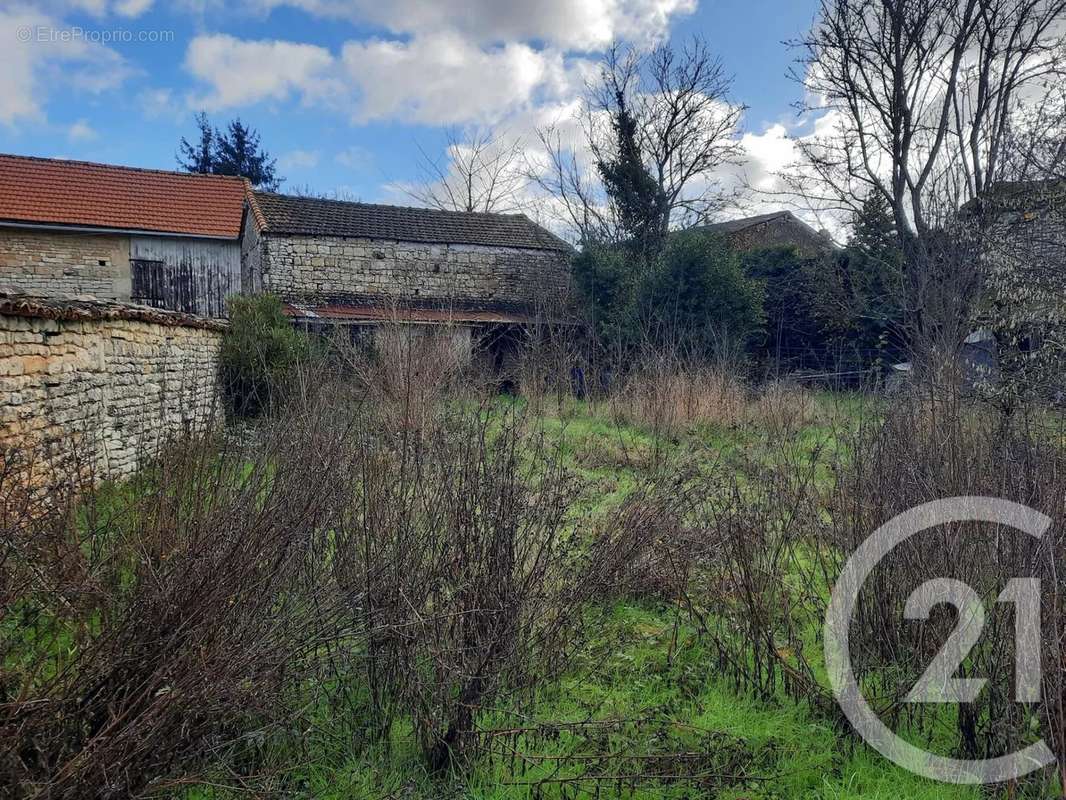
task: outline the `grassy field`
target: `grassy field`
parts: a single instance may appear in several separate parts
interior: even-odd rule
[[[540,798],[544,797],[727,798],[922,799],[977,798],[978,790],[943,785],[910,775],[835,728],[833,716],[783,695],[759,698],[737,687],[719,667],[719,656],[678,604],[645,599],[606,602],[587,608],[587,629],[593,632],[564,676],[541,688],[520,717],[500,711],[481,720],[481,729],[491,732],[484,753],[465,771],[430,777],[408,723],[396,723],[385,740],[365,745],[341,722],[336,709],[319,709],[312,725],[266,748],[265,769],[284,771],[285,795],[312,798]],[[838,437],[842,422],[870,412],[869,401],[853,396],[804,395],[802,408],[786,407],[789,435],[766,437],[761,417],[698,423],[658,434],[639,424],[621,424],[607,407],[568,401],[561,406],[546,402],[538,417],[545,431],[559,444],[569,469],[581,483],[581,503],[592,518],[610,513],[636,485],[677,462],[699,465],[773,457],[766,447],[790,447],[818,461],[843,446]],[[227,789],[202,785],[184,794],[189,800],[238,796]],[[233,774],[220,770],[218,785],[234,785]],[[828,465],[819,464],[815,474],[824,475]]]
[[[245,427],[213,428],[173,443],[132,481],[89,488],[41,515],[29,514],[6,573],[17,580],[0,623],[0,736],[9,732],[21,747],[0,751],[0,796],[9,769],[26,797],[130,796],[214,800],[248,797],[515,800],[602,798],[887,800],[1062,796],[1050,775],[986,790],[938,784],[894,766],[853,736],[828,688],[821,653],[826,600],[841,559],[885,519],[931,497],[981,493],[1056,501],[1066,488],[1047,477],[1066,474],[1056,435],[1039,430],[1025,440],[987,425],[973,405],[957,405],[945,421],[938,407],[772,385],[755,388],[707,372],[654,378],[595,404],[564,397],[520,399],[440,391],[414,402],[339,381]],[[990,688],[974,710],[907,708],[899,699],[928,663],[891,598],[906,598],[921,570],[903,574],[852,634],[852,651],[865,660],[863,689],[901,735],[944,755],[1003,752],[1056,732],[993,685],[1015,662],[998,644],[974,651]],[[975,565],[1018,564],[951,531]],[[915,562],[938,571],[956,552],[933,539]],[[1032,469],[1002,470],[1005,456]],[[993,568],[987,586],[1003,583]]]

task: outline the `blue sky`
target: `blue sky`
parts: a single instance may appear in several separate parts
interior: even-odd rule
[[[735,101],[749,105],[743,128],[752,171],[769,170],[789,153],[785,134],[797,117],[791,106],[801,90],[785,76],[794,54],[781,42],[800,35],[814,18],[815,0],[545,0],[509,4],[493,0],[44,0],[30,3],[0,2],[0,151],[173,169],[179,136],[194,134],[192,113],[203,106],[218,125],[237,115],[259,130],[289,186],[341,192],[367,201],[398,200],[396,184],[415,179],[418,145],[431,153],[442,152],[445,126],[482,125],[527,138],[535,125],[571,109],[584,72],[611,38],[643,44],[661,37],[703,36],[735,77]]]

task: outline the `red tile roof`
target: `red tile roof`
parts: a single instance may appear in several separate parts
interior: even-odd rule
[[[245,193],[244,180],[237,177],[189,174],[92,163],[0,154],[0,221],[144,231],[235,239],[239,236]]]

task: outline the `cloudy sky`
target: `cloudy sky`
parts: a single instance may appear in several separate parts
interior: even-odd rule
[[[792,106],[801,90],[785,76],[793,55],[782,42],[798,35],[812,23],[815,0],[275,0],[0,0],[0,152],[71,158],[171,169],[180,135],[194,136],[193,112],[203,108],[219,126],[236,115],[258,129],[290,186],[342,193],[368,201],[396,201],[396,186],[415,177],[417,152],[442,152],[445,126],[490,125],[518,135],[569,113],[589,66],[611,39],[640,43],[702,35],[735,75],[735,100],[749,106],[741,131],[749,156],[748,177],[755,182],[788,159],[787,134],[803,130]]]

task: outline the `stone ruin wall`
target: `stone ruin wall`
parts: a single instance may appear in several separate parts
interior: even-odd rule
[[[49,470],[53,481],[65,470],[91,470],[94,480],[129,476],[167,438],[209,421],[218,409],[218,358],[224,325],[171,312],[102,301],[45,299],[0,293],[0,462],[26,461],[34,471]]]
[[[534,313],[564,305],[569,293],[569,254],[555,251],[469,245],[428,244],[330,237],[266,235],[260,265],[264,287],[288,300],[313,302],[334,301],[425,304],[439,307],[509,309]]]

